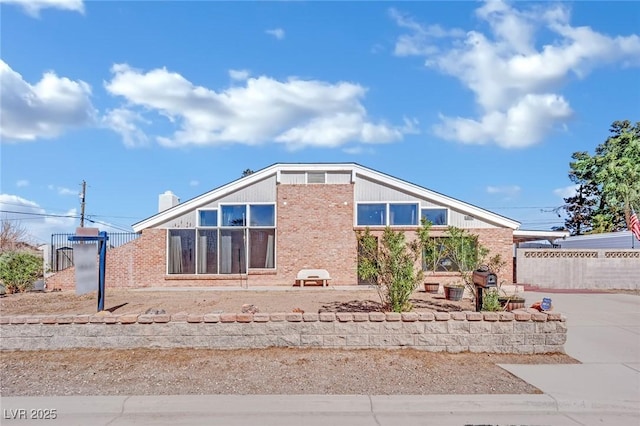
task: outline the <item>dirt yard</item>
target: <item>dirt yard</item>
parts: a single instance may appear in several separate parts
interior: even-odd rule
[[[306,312],[360,312],[383,311],[377,291],[369,289],[357,290],[339,290],[319,287],[292,287],[284,290],[151,290],[106,289],[104,309],[117,314],[137,313],[141,314],[150,309],[160,309],[169,314],[183,312],[198,314],[221,312],[240,313],[243,305],[250,304],[258,308],[259,312],[291,312],[295,309],[300,309]],[[97,312],[97,292],[77,296],[72,290],[63,292],[34,292],[8,295],[0,299],[0,311],[1,315],[46,314],[91,314]],[[446,311],[475,310],[470,300],[455,302],[445,300],[443,295],[434,295],[421,291],[416,291],[411,300],[415,311]]]
[[[574,359],[562,354],[536,355],[452,354],[427,352],[409,349],[401,350],[352,350],[276,348],[253,350],[158,349],[106,350],[25,351],[0,351],[0,395],[8,396],[211,394],[414,394],[529,394],[541,391],[499,367],[498,363],[577,363]],[[377,292],[373,290],[347,291],[307,287],[280,291],[208,291],[198,290],[176,291],[107,290],[105,297],[105,309],[115,313],[143,313],[150,309],[161,309],[170,314],[181,312],[193,313],[240,312],[245,304],[255,305],[260,312],[290,312],[297,308],[306,312],[371,311],[381,310]],[[97,311],[96,293],[78,296],[71,292],[46,292],[8,295],[0,299],[0,312],[3,316],[33,314],[91,314]],[[417,291],[411,300],[416,311],[473,310],[471,301],[451,302],[444,300],[443,296]]]

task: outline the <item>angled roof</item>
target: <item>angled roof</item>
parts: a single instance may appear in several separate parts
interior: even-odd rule
[[[352,175],[352,183],[359,176],[390,186],[414,195],[420,198],[424,198],[444,207],[449,207],[482,220],[515,230],[519,228],[520,223],[514,220],[417,185],[360,165],[356,163],[277,163],[207,192],[154,215],[132,225],[135,233],[162,223],[172,218],[183,214],[207,204],[212,201],[251,185],[276,174],[276,181],[280,181],[280,172],[299,171],[350,171]]]

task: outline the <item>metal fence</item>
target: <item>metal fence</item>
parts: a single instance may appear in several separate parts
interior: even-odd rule
[[[61,271],[74,265],[73,260],[73,244],[68,237],[76,235],[72,233],[51,234],[50,257],[50,262],[49,266],[51,272]],[[138,233],[108,233],[108,249],[115,248],[121,246],[137,239],[141,235]]]

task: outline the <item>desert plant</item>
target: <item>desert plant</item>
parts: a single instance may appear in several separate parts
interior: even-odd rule
[[[358,272],[361,277],[377,286],[378,292],[384,307],[394,312],[408,311],[413,309],[409,299],[423,278],[423,270],[416,266],[422,255],[424,244],[428,239],[430,223],[423,221],[422,226],[418,229],[416,239],[407,243],[404,232],[396,231],[387,226],[383,232],[380,244],[367,227],[364,232],[357,231],[360,253],[358,265]]]
[[[450,265],[450,270],[458,272],[464,284],[472,296],[474,300],[477,296],[475,287],[472,276],[474,271],[484,264],[484,261],[489,253],[488,249],[479,243],[478,236],[467,231],[456,227],[450,226],[447,230],[447,237],[442,239],[441,243],[446,254],[447,261]]]
[[[24,252],[11,251],[0,254],[0,280],[5,286],[7,291],[13,293],[26,291],[31,288],[35,280],[41,277],[43,272],[43,263],[41,258],[33,254]]]
[[[491,289],[483,292],[483,297],[481,311],[490,311],[494,312],[503,310],[503,307],[499,299],[499,294],[497,289]]]

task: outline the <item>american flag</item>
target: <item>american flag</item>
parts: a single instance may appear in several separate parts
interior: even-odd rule
[[[632,214],[630,218],[630,229],[634,236],[640,241],[640,223],[634,209],[632,207]]]

